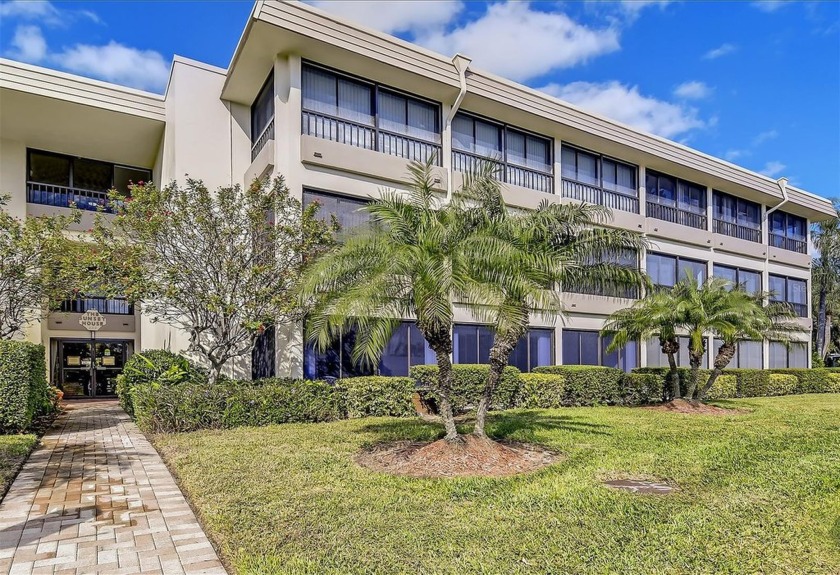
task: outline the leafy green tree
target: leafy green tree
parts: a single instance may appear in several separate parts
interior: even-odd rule
[[[451,354],[453,349],[452,332],[454,313],[453,301],[472,301],[480,298],[482,289],[470,276],[469,246],[474,245],[456,210],[439,202],[434,191],[433,160],[409,164],[410,180],[407,194],[385,189],[379,198],[361,209],[371,216],[371,225],[349,234],[343,243],[313,264],[302,279],[299,294],[303,302],[314,302],[314,309],[308,320],[308,338],[324,348],[351,323],[358,328],[352,359],[361,362],[375,363],[402,317],[411,317],[435,354],[439,372],[435,391],[440,398],[440,412],[446,431],[445,440],[455,441],[459,438],[451,406],[452,377]]]
[[[556,284],[600,288],[605,292],[617,292],[643,288],[648,278],[636,268],[617,263],[620,255],[629,251],[635,254],[646,244],[640,235],[624,230],[599,228],[612,216],[607,208],[586,204],[564,204],[543,202],[534,211],[513,211],[505,204],[501,184],[490,174],[479,172],[467,186],[466,201],[453,205],[458,217],[470,231],[471,240],[462,244],[470,269],[469,276],[485,289],[474,291],[483,298],[466,302],[477,316],[493,325],[494,341],[489,353],[489,374],[477,408],[474,434],[484,438],[486,417],[495,390],[514,348],[527,331],[532,316],[552,319],[564,312],[563,300]]]
[[[826,340],[826,333],[831,333],[831,314],[840,308],[840,218],[840,202],[834,201],[837,216],[814,225],[812,231],[813,242],[819,254],[813,261],[812,270],[813,293],[815,301],[814,306],[817,311],[817,319],[815,329],[815,351],[821,359],[827,354],[830,341]]]
[[[240,186],[224,187],[212,192],[199,180],[189,178],[183,187],[173,183],[161,189],[150,183],[133,186],[129,198],[113,197],[118,210],[112,220],[100,214],[93,232],[97,247],[91,260],[100,284],[116,294],[126,295],[131,301],[141,301],[144,315],[186,331],[190,338],[190,349],[210,364],[210,383],[217,381],[224,366],[233,359],[250,353],[258,336],[270,325],[299,321],[304,314],[292,294],[301,273],[316,256],[332,246],[334,227],[317,219],[317,204],[303,208],[279,177],[271,183],[256,181],[244,191]]]
[[[78,212],[70,212],[67,216],[31,217],[21,220],[12,216],[5,207],[9,200],[8,195],[0,197],[0,338],[11,338],[21,334],[28,324],[39,319],[60,301],[71,296],[74,283],[72,278],[80,276],[81,263],[68,255],[71,243],[64,234],[70,223],[79,220]]]

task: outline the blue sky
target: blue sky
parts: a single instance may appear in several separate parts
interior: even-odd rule
[[[459,51],[473,58],[474,65],[543,90],[573,103],[773,177],[787,176],[793,184],[827,197],[840,196],[840,2],[715,2],[648,0],[621,2],[476,2],[415,0],[411,2],[312,1],[315,5],[450,55]],[[226,68],[252,6],[252,2],[4,2],[0,3],[0,52],[3,56],[157,92],[163,91],[173,53]]]

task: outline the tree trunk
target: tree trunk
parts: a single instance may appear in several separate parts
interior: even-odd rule
[[[671,389],[671,400],[680,397],[680,388],[679,377],[676,359],[676,355],[679,351],[680,344],[678,339],[673,338],[667,339],[660,339],[662,352],[667,356],[669,364],[669,371],[666,378],[666,383],[670,383]]]
[[[733,343],[724,342],[719,349],[714,361],[714,368],[703,388],[699,391],[697,399],[702,402],[722,371],[731,361],[734,357],[736,352],[736,345]]]
[[[816,349],[822,359],[825,357],[827,349],[826,340],[826,331],[825,331],[827,320],[827,291],[825,286],[821,284],[818,297],[818,308],[816,332]]]
[[[208,372],[208,384],[211,386],[215,385],[220,379],[223,366],[222,364],[218,364],[218,365],[214,362]]]
[[[683,396],[684,400],[691,401],[696,399],[695,395],[699,384],[699,370],[702,363],[703,354],[705,349],[698,351],[691,349],[689,351],[690,368],[691,368],[688,385]]]
[[[487,380],[477,407],[476,421],[473,434],[482,438],[486,437],[485,430],[486,415],[492,403],[493,394],[503,374],[504,369],[508,364],[510,354],[513,350],[522,334],[518,333],[504,337],[497,334],[489,355],[489,371]]]
[[[418,321],[417,326],[423,334],[431,349],[435,352],[438,369],[438,388],[434,390],[440,398],[439,412],[446,431],[445,440],[452,442],[460,440],[457,430],[450,397],[451,397],[452,365],[450,358],[452,351],[452,342],[450,332],[446,330],[429,330]]]

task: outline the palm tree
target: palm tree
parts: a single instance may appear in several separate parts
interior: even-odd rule
[[[440,205],[434,191],[433,158],[423,163],[410,163],[410,188],[405,195],[392,190],[383,191],[381,198],[361,209],[371,216],[371,227],[355,231],[339,246],[312,264],[301,280],[298,297],[313,306],[309,324],[309,338],[323,348],[349,324],[357,326],[357,336],[352,355],[355,361],[376,362],[402,317],[414,317],[416,325],[436,355],[439,374],[436,392],[440,398],[440,412],[446,431],[445,440],[452,441],[459,439],[450,401],[451,396],[453,301],[478,301],[483,287],[471,280],[468,243],[469,230],[459,220],[457,211],[446,205]],[[470,181],[470,185],[483,185],[480,177]]]
[[[814,244],[820,256],[814,259],[812,270],[812,277],[815,288],[817,314],[816,337],[816,352],[824,358],[828,350],[825,334],[831,330],[829,312],[836,306],[840,289],[840,218],[840,202],[835,200],[836,217],[815,225],[812,232]]]
[[[614,351],[632,341],[645,341],[654,336],[658,337],[662,353],[668,358],[669,368],[665,383],[671,386],[671,398],[678,398],[680,394],[680,384],[678,374],[677,357],[680,347],[677,331],[678,318],[675,313],[676,305],[670,290],[654,290],[644,298],[637,301],[631,307],[619,310],[609,317],[601,331],[601,335],[613,337],[607,351]]]
[[[532,314],[549,320],[564,312],[562,298],[555,287],[557,283],[614,288],[643,287],[647,277],[636,269],[610,262],[615,255],[628,250],[637,252],[645,243],[638,234],[623,230],[604,229],[595,227],[612,216],[607,208],[585,204],[562,204],[542,202],[536,211],[513,212],[504,203],[501,183],[481,172],[473,182],[468,175],[466,189],[469,195],[453,205],[458,217],[470,231],[466,234],[470,239],[463,244],[465,260],[471,265],[469,276],[485,289],[471,292],[480,294],[482,299],[465,302],[477,317],[487,320],[494,328],[494,340],[489,355],[489,374],[477,408],[474,435],[485,438],[485,422],[495,389],[514,349],[527,330]]]

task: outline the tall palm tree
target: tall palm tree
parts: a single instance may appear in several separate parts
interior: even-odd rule
[[[638,251],[645,243],[641,236],[625,230],[596,228],[612,216],[607,208],[586,204],[563,204],[542,202],[535,211],[522,212],[510,210],[504,201],[501,183],[480,173],[478,178],[467,177],[466,196],[452,207],[469,230],[464,257],[471,266],[469,276],[485,289],[471,292],[481,294],[482,300],[466,301],[476,316],[493,324],[494,340],[489,355],[489,373],[477,409],[474,434],[485,438],[485,422],[495,389],[514,349],[527,330],[532,314],[545,319],[553,318],[564,312],[562,298],[556,287],[556,283],[615,288],[640,288],[646,284],[646,276],[637,269],[611,262],[619,254],[627,250]]]
[[[630,307],[619,310],[609,317],[601,331],[601,335],[613,337],[607,351],[614,351],[633,341],[645,341],[654,336],[658,337],[662,353],[668,358],[669,368],[665,383],[670,385],[672,398],[680,397],[680,384],[678,374],[677,358],[680,348],[680,344],[677,332],[678,319],[676,315],[676,304],[670,290],[655,290],[636,302]]]
[[[840,290],[840,201],[835,200],[836,217],[814,225],[812,232],[813,243],[820,255],[814,259],[812,270],[812,277],[816,295],[817,321],[815,338],[816,342],[815,351],[823,358],[828,350],[826,338],[826,332],[830,332],[829,313],[837,304]]]
[[[439,374],[436,391],[440,398],[440,411],[446,431],[445,439],[451,442],[458,439],[451,403],[453,301],[476,301],[481,299],[483,289],[469,275],[472,268],[468,246],[470,230],[461,224],[456,210],[439,202],[434,190],[433,162],[431,158],[424,163],[410,163],[410,188],[403,194],[390,189],[362,209],[371,216],[371,226],[351,233],[343,243],[311,265],[300,282],[299,297],[313,306],[308,327],[309,338],[323,348],[349,324],[356,325],[357,335],[352,355],[355,361],[376,362],[402,317],[414,317],[416,325],[436,355]],[[482,177],[492,177],[488,174],[470,180],[470,185],[482,185]]]

